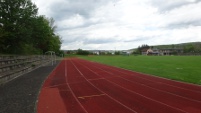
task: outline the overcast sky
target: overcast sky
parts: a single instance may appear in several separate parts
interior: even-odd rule
[[[154,45],[169,44],[173,44],[189,42],[201,41],[201,0],[32,0],[32,2],[36,4],[39,9],[39,14],[54,18],[55,22],[57,26],[57,33],[63,38],[63,43],[61,49],[71,50],[80,48],[82,49],[93,50],[97,49],[102,50],[125,50],[135,48],[143,44]]]

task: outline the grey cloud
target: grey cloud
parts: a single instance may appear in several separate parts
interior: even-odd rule
[[[65,26],[67,27],[61,27],[61,26],[56,30],[59,31],[72,30],[77,29],[84,28],[90,25],[89,23],[84,23],[86,24],[79,26],[71,27]]]
[[[79,41],[79,38],[65,38],[63,44],[69,45],[67,44],[73,43]]]
[[[177,28],[175,29],[183,28],[187,28],[191,26],[201,26],[201,21],[197,20],[199,21],[193,21],[185,22],[181,22],[168,24],[165,28],[168,29],[174,29]]]
[[[156,35],[158,36],[138,36],[134,38],[136,39],[126,40],[123,42],[141,42],[149,40],[156,37],[160,37],[160,35]]]
[[[72,43],[79,42],[83,43],[84,45],[93,44],[105,44],[117,42],[119,41],[111,38],[103,39],[92,39],[86,38],[83,36],[74,36],[76,37],[72,37],[64,40],[66,41],[62,42],[65,44],[63,45],[67,45]]]
[[[186,5],[193,4],[200,2],[201,2],[201,0],[190,1],[192,2],[185,0],[151,0],[151,5],[152,5],[157,8],[158,8],[159,12],[163,13],[166,12],[170,11],[175,9]]]
[[[83,40],[84,42],[82,43],[87,44],[101,44],[112,43],[110,42],[115,43],[113,42],[117,42],[119,41],[113,38],[108,38],[106,39],[89,39]]]
[[[99,7],[109,2],[108,0],[67,0],[64,2],[56,2],[50,6],[51,12],[51,16],[55,17],[55,19],[59,21],[60,20],[70,17],[75,14],[78,14],[84,17],[85,18],[89,18],[91,16],[91,12],[98,7]]]
[[[73,43],[77,42],[80,42],[84,44],[104,44],[114,42],[120,41],[114,38],[115,37],[107,38],[88,38],[88,34],[87,33],[83,33],[81,34],[76,34],[78,35],[74,34],[70,35],[68,34],[64,35],[66,36],[64,40],[66,40],[62,43],[67,44]]]
[[[67,44],[77,42],[81,42],[82,40],[86,40],[85,36],[86,37],[87,37],[87,33],[71,34],[66,33],[62,34],[65,35],[64,42],[62,43]]]
[[[163,16],[164,21],[166,25],[165,25],[161,28],[168,29],[174,29],[187,28],[191,26],[201,26],[201,22],[200,21],[201,17],[199,13],[199,8],[201,4],[201,0],[195,0],[190,2],[190,0],[181,0],[171,1],[167,1],[167,4],[163,4],[161,3],[165,1],[157,0],[152,0],[152,3],[159,9],[159,13],[163,13],[160,15]],[[160,4],[162,5],[159,5]]]
[[[59,31],[71,30],[78,29],[85,28],[89,27],[93,25],[94,26],[98,25],[100,23],[96,22],[87,21],[82,25],[73,27],[65,26],[61,27],[63,26],[58,26],[60,27],[56,30]]]
[[[130,40],[126,40],[123,42],[138,42],[142,41],[147,40],[147,37],[138,37],[138,38]]]

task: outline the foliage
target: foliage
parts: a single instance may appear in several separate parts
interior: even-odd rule
[[[183,52],[186,53],[201,53],[201,42],[191,42],[187,43],[178,44],[166,45],[162,45],[154,46],[154,48],[163,49],[171,48],[174,49],[183,49]]]
[[[115,51],[115,55],[120,55],[120,51]]]
[[[184,53],[201,53],[201,44],[197,43],[193,43],[195,44],[188,44],[184,46]]]
[[[56,35],[55,32],[54,20],[51,17],[50,19],[43,16],[37,15],[38,11],[38,9],[36,5],[31,2],[31,0],[1,0],[0,5],[0,44],[1,50],[0,48],[0,53],[17,54],[36,54],[43,53],[47,51],[59,51],[61,44],[61,40],[60,36]]]
[[[180,55],[182,53],[190,55],[196,54],[200,54],[201,52],[201,42],[189,42],[189,43],[173,44],[167,45],[163,45],[149,46],[146,44],[144,44],[140,46],[136,49],[132,49],[134,50],[132,54],[141,54],[142,51],[145,51],[150,48],[161,49],[173,49],[177,50],[177,49],[181,50],[181,51]],[[179,53],[176,51],[174,51],[170,54],[176,55]]]
[[[81,50],[83,49],[78,49],[77,54],[78,55],[89,55],[90,54],[89,51]]]
[[[59,52],[57,52],[57,56],[64,57],[65,53],[63,52],[65,51],[59,50]]]
[[[149,49],[151,47],[146,44],[142,44],[144,45],[139,46],[137,50],[136,52],[135,50],[136,53],[141,54],[141,52],[143,52],[145,50]]]

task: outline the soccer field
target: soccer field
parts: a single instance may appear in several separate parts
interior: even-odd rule
[[[106,64],[109,65],[115,66],[131,70],[144,73],[162,77],[169,78],[169,79],[182,81],[197,84],[201,84],[201,56],[78,56],[81,58]]]

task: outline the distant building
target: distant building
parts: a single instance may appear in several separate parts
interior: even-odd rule
[[[147,55],[147,53],[151,50],[149,49],[145,48],[141,50],[141,54],[143,55]]]
[[[152,48],[154,49],[148,48],[150,49],[146,49],[142,50],[142,55],[172,55],[176,54],[183,53],[183,49],[175,48],[166,48],[162,49]]]

